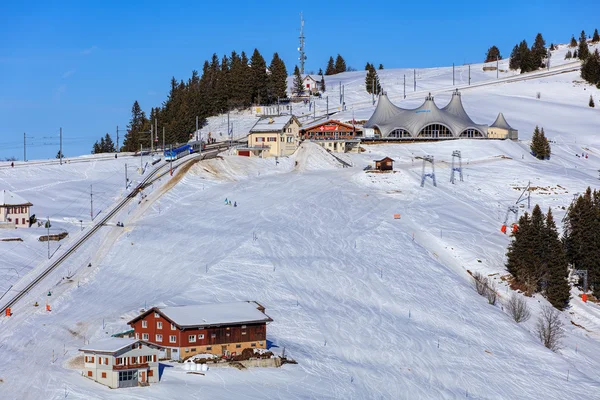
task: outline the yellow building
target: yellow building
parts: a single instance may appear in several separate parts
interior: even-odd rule
[[[29,227],[30,217],[30,208],[33,204],[20,196],[7,190],[2,190],[0,193],[0,228],[25,228]]]
[[[294,153],[298,147],[299,143],[299,132],[300,124],[295,116],[286,115],[261,118],[252,128],[248,136],[248,147],[238,149],[238,155],[245,156],[254,156],[259,155],[263,157],[277,157],[288,156]]]
[[[499,114],[496,120],[488,129],[488,138],[495,139],[505,139],[518,140],[518,131],[510,126],[501,112]]]

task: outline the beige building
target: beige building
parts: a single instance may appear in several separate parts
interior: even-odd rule
[[[276,157],[288,156],[294,153],[298,147],[299,143],[299,134],[300,124],[296,117],[292,115],[285,115],[281,116],[277,116],[262,118],[252,127],[248,136],[248,147],[236,149],[239,156],[249,156]]]
[[[311,141],[321,146],[326,150],[331,152],[342,153],[360,153],[360,140],[356,139],[332,139],[322,140],[316,139]]]
[[[112,388],[117,388],[141,386],[159,382],[158,356],[158,347],[150,343],[129,338],[106,338],[80,349],[84,354],[84,366],[83,375],[97,382]]]
[[[496,120],[488,129],[488,133],[487,137],[494,139],[505,139],[518,140],[518,131],[510,126],[501,112],[499,114]]]
[[[20,227],[25,228],[29,227],[30,215],[30,208],[32,204],[20,196],[12,192],[3,189],[0,193],[0,227],[7,228],[11,228]]]

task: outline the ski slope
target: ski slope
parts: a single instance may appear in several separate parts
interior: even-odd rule
[[[534,317],[518,325],[503,311],[502,303],[511,293],[499,277],[506,273],[503,265],[509,238],[499,232],[506,210],[529,180],[535,188],[531,202],[552,210],[558,223],[574,194],[598,185],[600,112],[586,105],[591,92],[596,99],[600,92],[580,82],[576,72],[537,79],[464,89],[462,100],[474,121],[491,124],[500,110],[525,140],[520,142],[464,140],[447,142],[364,146],[364,153],[344,155],[355,167],[346,169],[319,147],[306,142],[293,156],[274,159],[236,157],[228,154],[196,164],[174,188],[157,187],[140,206],[118,216],[127,229],[109,229],[71,259],[72,265],[86,265],[91,258],[94,266],[77,272],[70,283],[55,279],[28,296],[44,304],[51,289],[52,313],[22,304],[11,318],[0,318],[0,397],[10,399],[66,398],[83,399],[118,399],[211,398],[428,399],[451,398],[500,399],[594,398],[600,391],[596,370],[600,367],[600,308],[592,303],[582,304],[573,288],[572,307],[561,314],[566,333],[562,350],[555,354],[541,345],[535,335],[536,317],[545,300],[538,295],[527,299]],[[78,347],[128,328],[126,322],[146,307],[255,299],[266,307],[266,313],[274,319],[266,331],[275,352],[285,352],[299,363],[276,369],[210,369],[206,376],[189,375],[178,365],[165,369],[161,383],[149,387],[111,390],[82,377],[77,366]],[[46,197],[87,190],[90,179],[48,178],[54,167],[44,166],[35,172],[11,181],[13,185],[48,187]],[[346,82],[346,97],[355,99],[355,119],[368,119],[373,108],[355,72],[335,77]],[[538,161],[529,155],[527,140],[538,123],[554,142],[551,161]],[[473,289],[468,271],[491,274],[498,286],[500,302],[493,307]],[[119,195],[117,172],[125,167],[118,161],[97,164],[88,172],[94,183],[106,178],[114,199]],[[420,187],[421,155],[435,155],[438,187]],[[451,67],[421,72],[439,76],[438,106],[445,105],[451,93],[442,90],[451,78]],[[395,173],[375,175],[362,169],[385,155],[395,159]],[[465,182],[449,183],[452,150],[462,151]],[[417,96],[396,102],[399,106],[419,105],[423,98]],[[399,80],[402,73],[388,70],[390,80]],[[249,126],[253,115],[236,115]],[[237,202],[238,207],[224,206],[224,198]],[[574,154],[589,153],[587,160]],[[84,214],[86,201],[78,204]],[[42,197],[31,202],[48,203]]]

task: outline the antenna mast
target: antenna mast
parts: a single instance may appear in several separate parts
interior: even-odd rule
[[[305,61],[307,58],[305,54],[304,48],[304,44],[305,38],[303,29],[304,27],[304,22],[302,13],[300,13],[301,20],[301,24],[299,40],[300,40],[300,46],[298,50],[300,54],[299,61],[300,59],[300,74],[304,76],[304,65]]]

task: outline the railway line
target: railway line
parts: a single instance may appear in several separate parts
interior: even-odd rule
[[[0,313],[4,314],[7,308],[11,308],[16,304],[55,270],[83,245],[103,226],[129,203],[142,190],[171,171],[171,163],[167,162],[163,162],[146,176],[136,187],[98,222],[94,225],[68,249],[62,254],[45,269],[23,287],[19,287],[17,293],[2,304],[0,309]],[[174,169],[194,160],[214,158],[221,151],[230,147],[228,145],[218,143],[208,147],[202,154],[194,153],[173,162],[172,166]],[[13,286],[13,290],[18,289]]]

